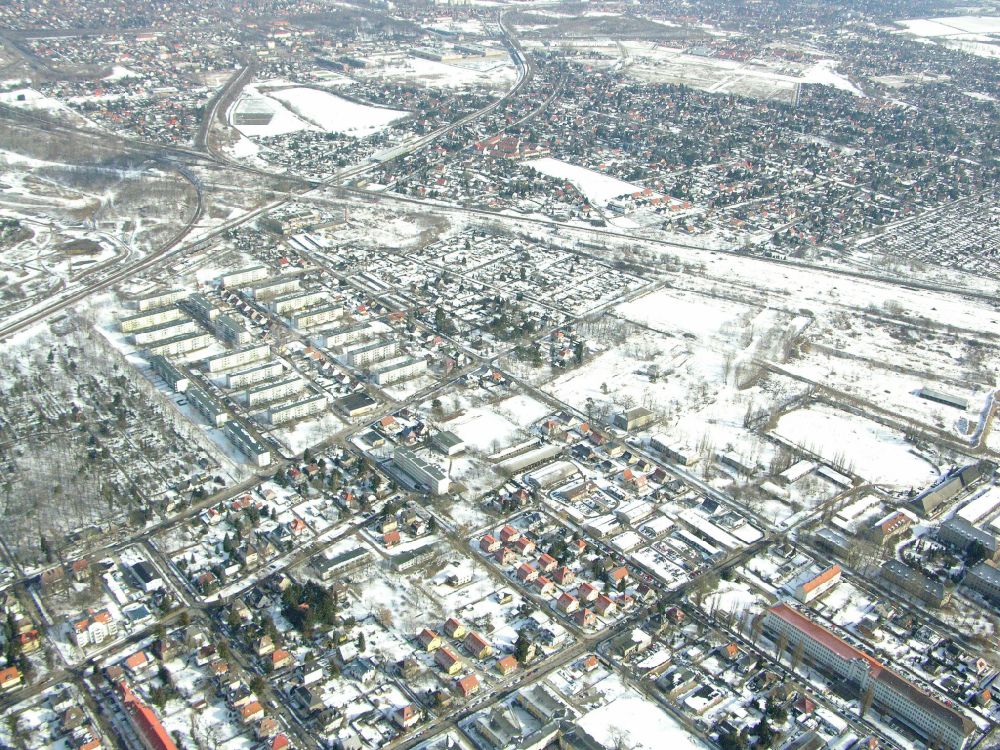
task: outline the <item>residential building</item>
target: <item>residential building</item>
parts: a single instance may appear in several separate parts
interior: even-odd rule
[[[320,394],[315,394],[299,400],[274,406],[268,411],[268,417],[271,424],[276,425],[313,415],[326,409],[327,405],[326,397]]]
[[[837,585],[841,578],[842,572],[839,564],[834,564],[815,576],[809,578],[796,587],[795,596],[800,602],[809,603]]]
[[[961,713],[920,689],[871,657],[785,604],[777,604],[763,614],[764,631],[773,639],[782,638],[791,652],[801,646],[805,658],[853,686],[859,698],[871,691],[873,708],[918,731],[921,736],[948,750],[961,750],[976,726]]]

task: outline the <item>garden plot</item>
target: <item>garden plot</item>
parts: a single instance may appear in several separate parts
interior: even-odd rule
[[[815,404],[786,414],[780,418],[774,434],[822,458],[834,465],[856,473],[871,482],[903,488],[909,488],[927,485],[939,476],[935,467],[915,453],[902,434],[866,418],[853,415],[823,404]]]

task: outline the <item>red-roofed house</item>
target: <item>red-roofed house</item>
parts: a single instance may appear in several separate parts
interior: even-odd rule
[[[478,677],[474,674],[470,674],[456,681],[456,686],[459,693],[464,697],[468,697],[478,691],[479,683]]]
[[[502,675],[506,676],[516,670],[518,666],[518,663],[516,659],[513,655],[507,655],[497,661],[496,666],[497,671]]]
[[[429,652],[436,650],[441,646],[441,638],[437,633],[425,627],[418,635],[418,640],[423,648]]]
[[[564,592],[559,598],[557,602],[557,607],[565,613],[570,614],[579,609],[579,602],[575,597],[568,593]]]
[[[125,682],[120,682],[119,687],[127,716],[148,750],[177,750],[176,745],[168,734],[154,711],[137,698]]]
[[[517,569],[517,576],[519,580],[525,583],[530,583],[538,578],[538,573],[529,563],[524,563]]]
[[[470,631],[466,636],[463,642],[464,646],[469,653],[478,659],[485,659],[493,653],[493,647],[480,635],[474,631]]]
[[[574,618],[577,624],[583,627],[593,627],[596,623],[596,617],[593,612],[593,611],[588,608],[582,608],[575,613]]]
[[[600,615],[605,616],[613,616],[617,609],[617,604],[607,596],[602,594],[597,599],[595,603],[595,608]]]
[[[530,555],[535,551],[536,545],[534,541],[525,536],[522,536],[514,543],[518,550],[522,555]]]
[[[395,723],[403,729],[407,729],[420,721],[421,716],[421,712],[411,704],[407,704],[396,709],[393,713],[392,717]]]
[[[466,629],[462,623],[457,618],[451,617],[446,620],[443,628],[447,636],[453,638],[461,638],[466,634]]]
[[[596,600],[600,594],[599,590],[591,584],[587,582],[582,582],[577,589],[577,596],[580,600],[580,601],[588,603]]]
[[[561,585],[567,586],[572,584],[575,580],[575,575],[572,570],[565,566],[562,566],[557,569],[553,575],[554,580]]]
[[[833,587],[840,581],[842,572],[839,564],[834,564],[816,576],[804,582],[796,588],[796,598],[803,603],[807,603],[817,598]]]
[[[500,542],[494,536],[487,534],[480,539],[480,550],[487,553],[495,553],[500,547]]]
[[[547,553],[543,553],[537,560],[537,566],[540,571],[548,573],[555,569],[558,565],[558,561],[553,557]]]
[[[501,529],[500,536],[501,543],[513,543],[520,539],[521,535],[519,531],[510,525],[506,525]]]

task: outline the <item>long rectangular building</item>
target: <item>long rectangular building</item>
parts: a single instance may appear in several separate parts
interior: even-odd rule
[[[252,297],[257,300],[264,300],[271,299],[294,292],[299,291],[301,284],[301,280],[297,277],[283,278],[279,278],[269,279],[254,285],[247,290]]]
[[[428,363],[423,358],[401,357],[396,360],[383,363],[371,372],[371,379],[377,385],[381,386],[404,380],[426,371]]]
[[[260,467],[267,466],[271,461],[270,450],[252,431],[239,420],[232,420],[225,425],[224,432],[234,445],[255,464]]]
[[[183,313],[178,307],[167,307],[134,314],[120,319],[119,328],[122,333],[130,333],[155,327],[183,317]]]
[[[447,493],[450,487],[450,482],[440,467],[433,463],[423,458],[408,448],[400,446],[396,448],[393,458],[394,464],[405,474],[420,484],[426,486],[432,494],[439,495]]]
[[[975,730],[973,722],[964,715],[922,690],[870,656],[789,606],[783,603],[770,607],[763,615],[764,630],[773,640],[784,639],[791,653],[800,647],[805,658],[853,686],[860,698],[871,691],[873,709],[910,727],[935,746],[952,750],[961,750]]]
[[[978,592],[987,598],[995,605],[1000,605],[1000,572],[995,565],[987,562],[981,562],[968,571],[964,580],[964,585]]]
[[[191,383],[188,388],[186,394],[189,401],[206,419],[213,427],[222,427],[231,418],[227,409],[214,397],[197,384]]]
[[[210,334],[202,331],[184,334],[149,345],[146,350],[153,355],[174,356],[189,353],[210,346],[215,339]]]
[[[929,579],[917,571],[912,569],[900,561],[892,559],[885,562],[881,569],[881,577],[892,585],[897,586],[910,595],[922,601],[935,607],[942,607],[950,598],[950,591],[941,583]]]
[[[133,341],[138,346],[142,346],[197,332],[199,328],[196,322],[184,316],[178,318],[159,325],[137,331],[133,335]]]
[[[315,414],[324,410],[328,406],[325,396],[317,394],[303,399],[279,405],[271,408],[268,413],[269,422],[273,425],[281,424]]]
[[[190,292],[186,290],[169,290],[155,293],[141,297],[137,299],[137,309],[142,312],[173,305],[180,300],[186,297]]]
[[[270,346],[266,344],[258,344],[207,358],[204,363],[208,372],[214,373],[259,361],[265,359],[270,356]]]
[[[276,297],[270,302],[270,306],[273,312],[278,315],[283,315],[287,313],[318,305],[327,299],[327,293],[323,291],[310,291],[306,292],[299,292],[281,295]]]
[[[280,376],[285,369],[281,362],[273,361],[265,364],[257,365],[235,372],[226,374],[226,386],[231,389],[246,388],[260,382]]]
[[[288,397],[301,392],[306,386],[305,381],[295,373],[287,377],[274,382],[264,383],[248,389],[244,392],[244,400],[249,407]]]
[[[235,271],[225,274],[220,277],[219,282],[222,287],[230,288],[244,286],[249,284],[267,278],[270,274],[269,267],[261,265]]]
[[[361,344],[345,350],[344,359],[347,364],[353,367],[362,368],[374,363],[388,359],[396,355],[398,351],[398,341],[376,341],[371,343]]]
[[[293,327],[300,329],[309,328],[333,321],[341,317],[344,312],[344,308],[339,305],[328,304],[318,307],[306,309],[291,316],[290,321]]]
[[[184,392],[190,383],[189,378],[165,357],[161,355],[152,355],[149,360],[152,367],[175,392]]]

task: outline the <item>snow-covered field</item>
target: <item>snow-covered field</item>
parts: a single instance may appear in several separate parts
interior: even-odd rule
[[[615,676],[610,676],[596,686],[606,694],[615,696],[610,702],[583,715],[579,720],[579,725],[606,747],[626,747],[632,750],[659,750],[664,747],[673,750],[705,750],[705,746],[650,700],[643,697],[636,691],[627,687]]]
[[[775,434],[821,456],[828,461],[844,465],[869,481],[904,488],[924,486],[937,477],[939,473],[927,461],[913,453],[901,434],[872,421],[819,403],[784,415],[779,420]]]
[[[357,103],[328,92],[310,88],[299,87],[275,91],[271,96],[286,106],[298,117],[324,131],[351,135],[361,138],[383,130],[394,122],[407,116],[407,112]]]
[[[329,92],[318,89],[303,87],[293,87],[266,91],[258,84],[246,87],[244,94],[232,109],[230,119],[236,129],[246,136],[275,136],[306,130],[316,130],[347,135],[362,138],[381,131],[393,123],[407,116],[407,112],[358,103]],[[235,115],[248,111],[269,111],[273,116],[268,124],[241,124],[236,121]]]
[[[641,187],[598,172],[550,157],[546,157],[525,162],[524,164],[546,175],[568,181],[584,194],[591,203],[604,205],[613,199],[621,196],[634,194],[643,190]]]
[[[383,66],[361,71],[357,75],[396,80],[405,80],[431,87],[444,88],[468,88],[477,87],[499,89],[507,88],[516,80],[517,72],[509,59],[469,61],[456,64],[441,62],[412,56],[408,56],[399,61],[392,60]]]
[[[896,21],[898,25],[903,27],[904,32],[923,39],[927,39],[945,46],[982,57],[991,58],[1000,57],[1000,16],[954,16],[923,19],[912,19]]]

